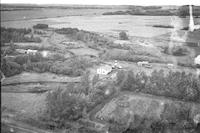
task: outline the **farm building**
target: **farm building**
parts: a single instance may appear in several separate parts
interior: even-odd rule
[[[79,43],[78,42],[70,41],[64,41],[60,43],[70,48],[80,48],[81,47]]]
[[[25,51],[27,52],[25,53],[35,55],[37,52],[37,50],[33,50],[29,49]]]
[[[119,65],[117,60],[115,60],[114,64],[112,66],[113,69],[117,68],[121,69],[123,67]]]
[[[114,41],[115,44],[119,44],[122,45],[127,44],[131,44],[131,42],[126,40],[118,40]]]
[[[42,51],[41,53],[43,57],[47,57],[49,54],[49,52],[47,51]]]
[[[141,66],[146,65],[150,63],[147,61],[140,61],[136,63],[138,64],[136,65]]]
[[[105,75],[109,74],[112,70],[112,67],[108,65],[104,65],[106,66],[102,66],[97,69],[97,74],[101,75]]]
[[[200,67],[200,55],[198,55],[194,60],[195,65],[197,65],[197,67]]]
[[[167,66],[169,68],[174,68],[175,67],[174,64],[168,63]]]
[[[17,52],[21,54],[25,54],[26,52],[26,50],[22,49],[16,49]]]

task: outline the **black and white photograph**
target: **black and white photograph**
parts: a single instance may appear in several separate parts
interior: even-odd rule
[[[200,133],[200,0],[33,0],[29,1],[25,0],[1,0],[0,5],[1,31],[0,35],[1,53],[1,133]]]

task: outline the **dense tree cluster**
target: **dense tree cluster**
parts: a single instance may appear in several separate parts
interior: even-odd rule
[[[178,9],[177,14],[178,16],[183,17],[189,16],[189,6],[188,5],[186,6],[182,6]],[[200,6],[192,6],[193,8],[193,16],[198,17],[200,16]]]
[[[112,52],[109,52],[102,56],[102,58],[115,60],[128,61],[133,62],[146,61],[154,63],[164,63],[168,62],[166,60],[162,60],[162,58],[160,57],[156,57],[152,55],[151,55],[148,53],[143,53],[142,55],[131,52],[131,51],[124,53],[119,52],[116,54],[111,51]]]
[[[51,126],[55,126],[56,128],[60,128],[65,127],[65,122],[68,121],[74,121],[80,119],[82,116],[83,110],[85,106],[86,102],[87,101],[79,96],[76,96],[70,94],[72,93],[65,89],[57,89],[57,90],[50,92],[47,95],[46,102],[47,100],[47,108],[45,114],[45,118],[43,118],[47,121],[52,121],[50,122],[54,123],[56,124]]]
[[[161,71],[155,71],[150,75],[152,76],[148,76],[144,73],[139,73],[135,74],[131,71],[127,72],[122,71],[118,73],[118,84],[121,88],[122,92],[124,90],[128,91],[139,92],[147,93],[155,95],[168,97],[175,98],[187,101],[192,101],[199,102],[200,104],[200,81],[195,76],[191,74],[187,74],[184,72],[172,72],[170,71],[169,73],[165,74],[163,70],[159,70]]]
[[[111,43],[113,42],[108,39],[95,33],[90,32],[82,30],[80,30],[76,28],[61,28],[63,29],[59,29],[55,31],[60,34],[65,34],[72,38],[72,39],[81,41],[93,44],[97,46],[97,45],[100,46],[106,46],[110,44]]]
[[[35,29],[47,29],[48,27],[48,25],[46,24],[37,24],[32,27]]]
[[[82,77],[81,82],[77,84],[73,83],[68,84],[66,88],[60,88],[50,91],[52,92],[47,93],[46,102],[46,110],[41,118],[44,123],[45,121],[46,125],[46,126],[50,126],[54,128],[66,128],[67,121],[68,122],[73,122],[81,119],[82,118],[86,118],[88,117],[88,113],[93,110],[96,106],[102,103],[107,98],[102,90],[101,90],[97,88],[91,88],[90,84],[90,80],[89,73],[87,70]]]
[[[71,76],[79,76],[83,74],[86,69],[86,68],[91,67],[94,63],[92,62],[88,59],[80,57],[75,57],[67,60],[63,60],[63,58],[59,56],[55,56],[50,59],[49,58],[45,58],[40,54],[39,53],[35,55],[19,55],[17,56],[13,59],[12,60],[5,57],[1,59],[3,60],[1,63],[2,71],[5,75],[6,76],[12,76],[20,73],[23,71],[33,71],[41,73],[44,72],[49,72]]]
[[[11,41],[14,42],[41,42],[41,39],[37,37],[31,36],[29,37],[24,35],[30,34],[31,33],[31,29],[21,29],[9,28],[1,27],[1,45],[4,45],[6,43],[10,43]]]
[[[173,46],[172,48],[166,47],[165,47],[163,52],[167,54],[171,54],[175,56],[182,56],[187,55],[189,51],[186,47],[182,46]]]

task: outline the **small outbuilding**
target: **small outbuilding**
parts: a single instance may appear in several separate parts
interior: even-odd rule
[[[25,53],[35,55],[38,51],[37,50],[33,50],[29,49],[25,51],[27,52]]]
[[[106,66],[102,66],[97,69],[97,74],[101,75],[105,75],[109,74],[112,70],[112,67],[108,65],[104,65]]]
[[[194,60],[194,64],[199,68],[200,68],[200,55],[198,55]]]

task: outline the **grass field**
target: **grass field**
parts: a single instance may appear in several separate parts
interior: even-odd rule
[[[183,102],[174,100],[166,99],[162,97],[158,97],[149,95],[137,94],[131,94],[128,92],[129,94],[122,95],[124,94],[122,94],[118,97],[112,100],[101,109],[96,115],[97,118],[103,118],[103,120],[108,121],[113,118],[116,119],[123,119],[126,117],[125,116],[129,115],[128,120],[127,118],[126,122],[129,122],[130,119],[134,120],[133,117],[134,115],[138,115],[142,117],[150,118],[160,120],[158,119],[162,119],[161,116],[165,114],[162,113],[165,113],[165,106],[167,106],[169,104],[174,104],[169,107],[176,107],[176,109],[180,109],[183,108],[181,105]],[[184,107],[188,107],[190,113],[189,116],[192,120],[194,116],[195,115],[199,113],[198,109],[200,109],[200,104],[192,103],[184,103],[184,106]],[[176,114],[170,114],[173,115],[178,115]]]
[[[53,82],[61,83],[76,82],[80,82],[80,77],[72,78],[67,76],[63,76],[50,73],[40,73],[42,74],[36,73],[32,73],[24,72],[24,73],[14,76],[7,78],[2,82],[2,85],[16,84],[31,83]]]
[[[29,116],[31,118],[36,118],[40,115],[41,115],[43,109],[45,109],[45,94],[40,95],[40,94],[22,93],[2,93],[1,96],[1,107],[6,107],[6,109],[11,110],[12,110],[18,115],[22,115]]]

